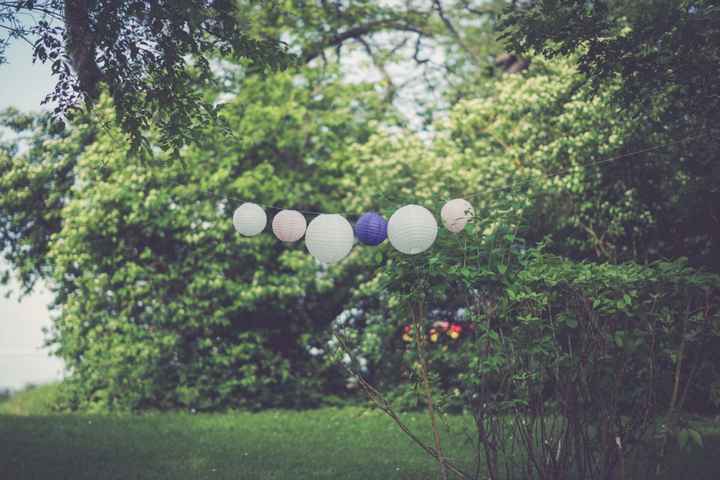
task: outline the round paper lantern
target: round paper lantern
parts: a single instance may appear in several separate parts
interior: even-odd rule
[[[423,207],[418,205],[407,205],[397,210],[391,217],[388,223],[387,230],[388,238],[393,247],[403,253],[410,254],[418,254],[428,249],[434,242],[437,236],[437,223],[434,217],[430,211]]]
[[[305,236],[305,241],[308,251],[318,260],[322,263],[331,264],[339,261],[349,254],[354,243],[354,234],[353,229],[349,222],[343,217],[337,214],[321,214],[314,218],[308,226]]]
[[[355,226],[355,232],[360,242],[367,245],[376,246],[383,242],[387,237],[387,221],[379,214],[375,212],[370,212],[362,215],[358,220]]]
[[[276,237],[283,242],[294,242],[300,239],[305,233],[307,225],[306,220],[303,214],[295,210],[282,210],[275,215],[272,224],[272,229]]]
[[[458,233],[463,230],[471,217],[474,216],[474,210],[472,206],[467,200],[457,198],[449,201],[441,208],[441,217],[444,225],[451,233]]]
[[[267,217],[265,212],[262,207],[254,203],[246,202],[236,209],[233,216],[233,224],[237,232],[246,236],[253,236],[262,232],[267,224]]]

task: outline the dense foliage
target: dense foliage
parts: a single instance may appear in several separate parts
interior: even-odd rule
[[[646,439],[659,437],[663,446],[677,435],[681,443],[702,442],[697,432],[686,428],[679,411],[716,412],[720,387],[717,352],[720,345],[720,278],[688,266],[687,260],[657,261],[673,253],[688,252],[694,265],[713,270],[718,266],[708,261],[717,245],[707,236],[698,239],[679,236],[671,224],[705,194],[683,172],[672,168],[674,153],[695,147],[655,131],[653,148],[631,150],[648,130],[637,110],[620,110],[613,97],[623,84],[610,82],[598,93],[567,63],[536,60],[527,75],[491,83],[478,98],[458,102],[429,145],[422,138],[379,135],[357,150],[361,158],[361,190],[351,199],[360,209],[419,202],[437,213],[445,200],[457,196],[471,198],[476,209],[475,223],[468,233],[455,236],[443,230],[431,253],[414,258],[391,253],[383,273],[357,288],[352,304],[336,321],[347,363],[406,407],[424,406],[423,369],[416,342],[425,343],[436,393],[433,404],[472,412],[476,418],[479,465],[484,463],[491,479],[526,475],[532,478],[605,478],[618,472],[632,454],[644,461],[637,477],[660,467],[665,446],[653,457],[657,445]],[[658,430],[657,417],[666,416],[666,423]],[[420,322],[414,320],[416,308],[424,312]],[[532,246],[544,239],[546,246],[539,250]]]
[[[689,181],[687,172],[674,168],[676,154],[694,149],[693,141],[676,143],[670,134],[653,132],[653,147],[640,148],[637,140],[650,134],[639,111],[618,108],[610,98],[622,86],[618,83],[609,84],[599,94],[584,84],[584,78],[567,62],[548,62],[535,58],[532,69],[522,76],[506,76],[499,80],[486,80],[481,94],[455,103],[446,121],[437,122],[431,147],[422,137],[381,134],[357,150],[361,161],[360,193],[348,201],[359,208],[376,208],[434,200],[432,207],[438,211],[442,200],[464,195],[479,208],[514,199],[513,207],[524,213],[523,237],[534,242],[550,236],[553,251],[571,257],[613,261],[632,260],[643,261],[685,255],[693,257],[693,262],[711,268],[718,267],[707,258],[717,247],[708,237],[681,236],[676,227],[699,214],[695,204],[704,200],[705,191]],[[489,215],[496,215],[494,208],[488,208]]]
[[[381,301],[394,323],[377,336],[378,326],[357,340],[357,360],[367,353],[395,377],[385,388],[407,382],[400,399],[420,407],[426,401],[422,387],[422,358],[416,344],[423,343],[431,366],[435,406],[461,409],[474,415],[477,463],[485,475],[471,478],[607,478],[622,471],[634,478],[653,478],[662,466],[667,442],[703,444],[701,436],[680,414],[688,408],[708,412],[720,406],[720,357],[720,276],[693,271],[684,261],[618,265],[575,262],[532,249],[526,250],[519,238],[505,228],[485,235],[483,221],[460,234],[460,241],[447,235],[441,239],[442,250],[417,258],[394,256],[394,266],[381,286],[388,293]],[[342,337],[352,339],[368,318],[363,310],[356,311],[352,326],[339,329]],[[420,338],[415,328],[412,310],[422,309]]]
[[[720,73],[720,2],[713,0],[570,1],[566,2],[532,0],[525,2],[515,2],[500,23],[509,47],[518,52],[540,52],[547,57],[572,56],[585,82],[593,85],[598,93],[608,84],[619,80],[621,88],[615,90],[611,100],[616,107],[630,113],[644,127],[627,147],[636,150],[651,148],[658,144],[673,141],[674,145],[654,153],[651,160],[614,173],[613,180],[621,182],[645,203],[651,204],[658,230],[640,245],[647,245],[651,258],[689,256],[693,265],[704,265],[717,271],[720,265],[720,180],[718,112],[720,108],[720,86],[714,80]],[[676,187],[666,182],[671,178],[677,179]],[[671,197],[676,206],[670,207],[666,201]]]
[[[242,35],[286,41],[290,52],[317,66],[260,77],[246,64],[219,63],[212,76],[202,56],[182,67],[188,103],[178,103],[198,117],[170,114],[169,123],[137,123],[150,148],[142,160],[133,154],[133,137],[122,118],[133,96],[118,98],[111,82],[92,112],[78,113],[66,129],[46,117],[7,111],[1,121],[20,135],[0,151],[0,250],[28,292],[38,280],[48,280],[55,295],[55,318],[51,342],[72,373],[64,387],[65,400],[71,408],[109,410],[181,407],[195,409],[313,405],[359,385],[342,367],[351,367],[407,407],[417,407],[420,380],[416,342],[426,337],[436,406],[472,412],[480,429],[478,451],[492,459],[501,448],[514,448],[497,440],[512,430],[515,439],[534,436],[523,423],[505,423],[508,414],[539,428],[549,419],[562,419],[545,444],[526,449],[517,463],[548,479],[577,470],[595,476],[612,471],[623,456],[615,448],[615,436],[630,450],[639,444],[659,413],[672,413],[666,434],[684,431],[677,410],[711,411],[717,402],[718,288],[719,242],[715,130],[710,109],[716,88],[702,81],[718,48],[703,39],[700,64],[685,57],[690,38],[714,36],[712,4],[682,14],[669,34],[651,28],[658,10],[624,10],[620,2],[567,5],[554,17],[545,10],[558,2],[522,2],[505,17],[506,40],[526,56],[527,71],[511,76],[491,67],[499,45],[486,40],[500,2],[424,2],[404,4],[248,1],[233,26]],[[454,236],[443,230],[431,253],[410,259],[398,254],[387,244],[377,249],[359,247],[339,267],[321,267],[299,246],[282,245],[269,234],[243,239],[233,232],[229,216],[241,201],[327,212],[377,210],[388,216],[403,203],[423,204],[437,214],[445,200],[465,196],[476,207],[477,217],[465,233]],[[391,105],[407,76],[424,80],[427,94],[442,87],[443,101],[416,99],[424,119],[436,119],[422,134],[405,127]],[[380,86],[344,81],[342,54],[365,53],[383,78]],[[692,72],[642,83],[652,62]],[[151,95],[161,108],[178,106],[171,96]],[[351,351],[341,351],[332,331],[341,333]],[[574,447],[559,447],[558,435],[573,439]],[[434,48],[444,51],[441,63],[429,59]],[[156,76],[161,93],[174,87]],[[568,29],[546,28],[563,18]],[[157,147],[186,145],[170,153]],[[213,108],[196,112],[194,102]],[[204,123],[206,112],[220,121]],[[600,425],[596,413],[612,421]],[[120,23],[114,33],[128,36]],[[407,59],[420,69],[405,69]]]
[[[129,136],[133,149],[151,149],[151,142],[173,150],[201,139],[203,124],[223,120],[218,114],[223,104],[208,102],[201,92],[212,81],[220,58],[242,63],[248,72],[270,72],[319,59],[327,65],[330,51],[339,64],[342,52],[347,51],[356,62],[362,57],[370,60],[381,77],[389,100],[415,77],[431,88],[444,87],[452,77],[455,81],[468,75],[473,69],[490,67],[499,46],[491,32],[504,0],[425,0],[409,2],[385,2],[354,0],[340,2],[285,0],[152,0],[148,1],[80,0],[12,0],[0,2],[0,65],[6,62],[6,48],[14,42],[25,42],[33,48],[33,60],[50,64],[57,83],[45,99],[54,106],[56,120],[72,120],[83,105],[92,106],[104,90],[113,99],[117,121]],[[398,73],[394,65],[419,66],[417,74]],[[152,124],[161,135],[150,138],[144,134]]]
[[[67,388],[71,405],[102,409],[183,406],[199,409],[233,406],[300,405],[319,400],[327,385],[309,351],[318,334],[342,310],[353,263],[325,271],[297,247],[285,246],[268,235],[248,239],[237,237],[228,218],[239,203],[248,199],[268,205],[291,203],[300,208],[329,211],[339,208],[339,182],[353,167],[347,147],[366,141],[375,122],[386,114],[377,96],[364,85],[346,86],[318,72],[305,71],[302,77],[286,73],[269,79],[228,77],[228,90],[242,92],[230,101],[224,119],[235,134],[231,137],[212,127],[206,131],[206,140],[174,161],[159,153],[150,161],[127,161],[126,138],[112,123],[112,108],[108,102],[70,135],[37,138],[26,153],[2,158],[2,186],[13,194],[3,196],[3,212],[13,212],[13,217],[3,217],[5,239],[15,235],[7,226],[22,224],[37,236],[37,244],[24,240],[9,249],[19,256],[27,255],[27,247],[41,249],[31,257],[42,263],[27,262],[27,269],[49,273],[59,312],[53,327],[56,348],[72,373]],[[38,203],[50,206],[57,202],[41,227],[20,212],[33,210]],[[93,137],[85,147],[79,139]],[[45,162],[45,155],[53,155],[54,162]]]

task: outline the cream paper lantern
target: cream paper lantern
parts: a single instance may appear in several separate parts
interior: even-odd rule
[[[305,233],[307,227],[307,223],[303,214],[295,210],[282,210],[275,215],[272,224],[272,229],[276,237],[283,242],[294,242],[300,240]]]
[[[233,224],[237,232],[246,236],[253,236],[262,232],[267,224],[267,217],[265,212],[262,207],[254,203],[246,202],[236,209],[233,216]]]
[[[444,225],[451,233],[458,233],[463,230],[468,222],[474,215],[474,210],[472,206],[467,200],[457,198],[449,201],[441,208],[441,217]]]
[[[435,219],[431,212],[422,206],[416,205],[407,205],[397,210],[391,217],[388,223],[387,230],[388,239],[394,248],[403,253],[408,254],[418,254],[423,252],[432,246],[437,236],[438,227]]]
[[[329,264],[335,263],[341,260],[349,254],[355,241],[353,229],[350,223],[343,216],[336,214],[321,214],[314,218],[308,226],[305,236],[305,242],[308,250],[316,259],[322,263]]]

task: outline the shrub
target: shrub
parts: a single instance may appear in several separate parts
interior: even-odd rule
[[[475,417],[479,464],[485,464],[489,478],[606,478],[622,469],[649,467],[627,459],[652,458],[657,446],[652,439],[661,437],[658,466],[668,438],[700,438],[698,433],[688,429],[682,414],[689,408],[709,413],[714,407],[720,360],[720,277],[690,268],[684,259],[646,264],[602,264],[575,261],[545,253],[542,248],[526,249],[511,228],[498,226],[492,231],[480,220],[457,238],[441,232],[440,247],[420,257],[393,256],[380,287],[383,316],[359,302],[354,327],[365,326],[354,342],[355,354],[370,359],[368,377],[380,386],[392,386],[401,371],[405,373],[404,384],[393,396],[416,407],[428,400],[422,389],[422,358],[415,347],[417,331],[404,329],[416,306],[425,312],[420,319],[436,407],[463,409]],[[465,327],[466,337],[433,342],[431,336],[439,318],[449,318]],[[383,342],[368,341],[382,331],[391,333]],[[392,323],[380,328],[379,317]]]

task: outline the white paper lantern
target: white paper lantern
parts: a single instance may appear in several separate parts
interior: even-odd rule
[[[393,247],[405,254],[418,254],[428,249],[434,242],[437,236],[437,232],[438,228],[436,220],[430,211],[423,207],[418,205],[407,205],[397,210],[391,217],[388,223],[387,230],[388,238]]]
[[[349,254],[355,241],[353,229],[350,223],[343,216],[336,214],[321,214],[313,219],[308,226],[305,236],[305,241],[308,251],[317,259],[322,263],[330,264],[335,263],[341,260]]]
[[[451,233],[458,233],[464,229],[470,218],[474,216],[474,210],[472,206],[467,200],[457,198],[449,201],[441,208],[441,217],[444,225]]]
[[[272,229],[276,237],[283,242],[294,242],[300,239],[305,233],[307,227],[307,223],[303,214],[295,210],[282,210],[275,215],[272,224]]]
[[[246,236],[253,236],[262,232],[267,224],[267,217],[265,211],[257,204],[246,202],[236,209],[233,216],[233,224],[237,232]]]

